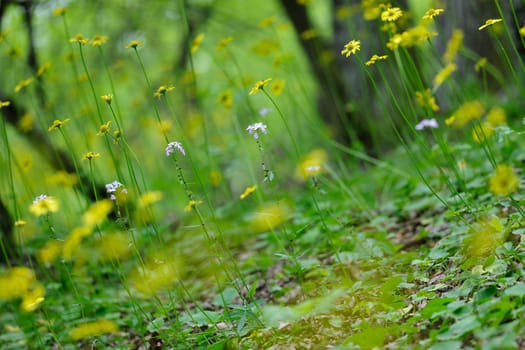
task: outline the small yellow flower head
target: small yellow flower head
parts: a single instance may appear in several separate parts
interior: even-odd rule
[[[175,89],[176,88],[172,85],[164,86],[166,85],[163,85],[159,86],[159,87],[153,95],[160,99],[161,97],[162,96],[171,91]]]
[[[131,40],[130,43],[124,48],[131,48],[136,49],[136,48],[141,46],[143,45],[142,41],[135,40]]]
[[[22,297],[29,292],[32,286],[37,282],[34,271],[26,267],[20,266],[22,267],[14,267],[9,269],[5,272],[0,273],[0,284],[3,288],[0,288],[0,300],[7,300],[14,299]]]
[[[400,34],[394,34],[393,36],[389,38],[389,40],[386,45],[388,49],[393,50],[397,49],[402,43],[403,39],[403,36]]]
[[[494,174],[490,177],[489,182],[489,188],[492,193],[498,196],[507,196],[516,191],[518,187],[519,181],[518,177],[510,165],[501,164],[496,167]]]
[[[262,19],[258,24],[260,28],[266,28],[276,23],[277,22],[277,18],[274,16],[270,16]]]
[[[28,223],[24,220],[17,220],[16,222],[15,220],[14,226],[17,227],[23,227]]]
[[[317,176],[322,170],[327,161],[328,156],[327,152],[323,149],[318,148],[313,150],[307,154],[302,157],[297,165],[295,172],[296,177],[303,181],[305,181],[309,178],[313,176]]]
[[[203,201],[199,200],[198,201],[191,199],[185,207],[184,210],[186,212],[190,212],[192,210],[198,205],[203,203]]]
[[[97,134],[99,136],[101,136],[107,134],[110,130],[110,125],[111,121],[109,121],[106,123],[101,125]]]
[[[77,252],[84,237],[90,236],[93,232],[92,228],[88,227],[75,227],[65,239],[63,244],[62,253],[62,258],[66,260],[71,260]]]
[[[488,122],[485,122],[479,125],[475,125],[472,130],[472,134],[473,140],[477,143],[481,143],[486,141],[489,137],[493,135],[494,131],[492,127]]]
[[[71,119],[67,118],[63,120],[62,121],[57,119],[54,120],[52,125],[48,128],[48,132],[50,132],[56,129],[61,129],[66,123],[70,121],[70,120]]]
[[[483,25],[478,28],[479,32],[480,31],[486,28],[495,24],[504,21],[501,19],[487,19]]]
[[[225,49],[228,44],[233,41],[233,37],[231,36],[229,36],[222,39],[221,39],[217,45],[217,50],[221,50]]]
[[[272,203],[266,204],[264,206],[258,209],[256,213],[252,216],[251,220],[251,224],[252,228],[255,232],[263,232],[271,230],[281,225],[289,219],[292,213],[292,209],[287,203],[283,202],[276,202]]]
[[[261,90],[263,90],[266,85],[273,79],[270,78],[268,78],[264,80],[260,80],[255,83],[254,87],[250,90],[249,95],[254,95],[260,91]]]
[[[131,255],[132,251],[129,238],[126,234],[119,232],[115,233],[107,233],[100,237],[98,241],[96,246],[96,250],[100,253],[100,259],[103,261],[120,260],[125,259]]]
[[[402,10],[400,8],[396,7],[386,8],[382,13],[381,11],[381,20],[384,22],[394,22],[398,20],[403,14]]]
[[[56,8],[52,11],[52,15],[55,16],[61,16],[65,15],[66,11],[66,8],[64,7],[59,7],[57,8]]]
[[[365,65],[369,66],[376,63],[377,61],[382,60],[386,60],[388,57],[388,55],[384,55],[380,56],[376,54],[374,54],[366,63],[365,61]]]
[[[353,54],[360,50],[360,46],[361,44],[360,40],[350,40],[346,45],[345,43],[344,48],[341,52],[341,54],[346,56],[347,57],[348,57]]]
[[[29,78],[27,79],[21,80],[15,87],[15,92],[18,92],[24,88],[28,86],[33,82],[33,78]]]
[[[117,324],[113,321],[104,319],[102,319],[92,322],[79,324],[75,327],[69,331],[69,335],[72,340],[76,341],[90,337],[97,336],[104,334],[110,333],[114,333],[118,332],[119,328]]]
[[[17,126],[21,131],[26,132],[27,132],[33,129],[34,122],[34,118],[33,117],[30,113],[25,113],[20,119],[17,124]]]
[[[105,94],[107,95],[103,95],[102,94],[101,99],[104,101],[109,105],[111,105],[113,97],[113,95],[109,94]]]
[[[74,173],[69,173],[65,171],[61,170],[56,172],[52,175],[46,178],[46,183],[63,187],[71,187],[77,184],[78,182],[78,178],[76,174]]]
[[[103,35],[96,35],[92,38],[91,43],[91,45],[94,46],[100,46],[104,44],[108,41],[108,37]]]
[[[204,38],[204,34],[202,33],[200,33],[194,38],[191,44],[191,53],[195,53],[197,51],[201,44]]]
[[[52,213],[59,211],[59,204],[57,200],[53,197],[45,195],[38,195],[29,207],[29,211],[38,217]]]
[[[51,67],[51,63],[49,62],[47,62],[45,63],[39,67],[36,73],[37,78],[38,77],[40,77]]]
[[[457,67],[455,63],[450,63],[437,73],[433,80],[434,89],[437,89],[453,72],[457,70]]]
[[[210,173],[210,180],[212,185],[216,187],[219,186],[222,180],[222,176],[219,170],[212,170]]]
[[[86,153],[85,153],[82,158],[83,160],[87,160],[91,161],[91,160],[96,158],[100,158],[100,153],[97,153],[90,151]]]
[[[44,286],[39,283],[33,287],[33,289],[24,295],[20,306],[23,311],[27,312],[31,312],[36,310],[39,305],[45,300],[44,295],[45,297],[45,290]]]
[[[463,43],[464,34],[462,30],[458,29],[454,30],[447,44],[445,53],[443,55],[443,59],[445,63],[452,63],[456,57],[458,52],[461,47]]]
[[[282,93],[283,89],[284,91],[285,81],[281,79],[275,79],[277,80],[273,81],[270,87],[270,91],[274,96],[278,96]]]
[[[444,12],[444,9],[436,9],[432,8],[428,10],[427,11],[423,16],[422,19],[425,20],[431,20],[438,16],[439,15]]]
[[[148,207],[155,203],[159,202],[163,197],[163,193],[159,191],[151,191],[143,193],[139,198],[138,201],[138,206],[139,208],[143,208]]]
[[[487,58],[486,57],[482,57],[476,62],[475,67],[474,66],[476,72],[478,72],[480,71],[487,66],[488,62]]]
[[[231,91],[229,90],[227,90],[220,93],[218,98],[218,102],[226,108],[231,108],[233,104],[233,95]]]
[[[0,109],[2,109],[4,107],[10,106],[11,102],[9,101],[0,101]]]
[[[450,118],[453,118],[451,123],[454,127],[459,128],[463,127],[473,120],[480,119],[485,111],[485,107],[481,101],[475,100],[473,101],[468,101],[462,104],[454,113]]]
[[[108,199],[103,199],[91,205],[88,209],[83,215],[82,219],[85,227],[94,227],[99,225],[103,223],[113,208],[113,202]]]
[[[303,31],[300,35],[301,39],[304,40],[310,40],[318,36],[318,34],[316,30],[314,29],[310,29]]]
[[[63,246],[63,242],[56,240],[50,240],[38,251],[37,255],[38,261],[45,265],[45,266],[49,266],[61,255]]]
[[[250,186],[246,188],[244,192],[240,195],[240,199],[242,200],[249,196],[250,195],[256,190],[257,186],[255,184],[254,186]]]
[[[487,122],[493,127],[501,126],[506,124],[506,114],[504,109],[500,107],[493,107],[489,112],[486,118]]]
[[[162,290],[173,287],[177,280],[181,278],[184,272],[184,266],[182,260],[164,252],[156,254],[154,258],[144,264],[142,264],[129,274],[128,280],[135,289],[146,296],[153,296]]]
[[[440,109],[436,102],[435,98],[432,94],[431,89],[427,89],[423,91],[417,91],[415,94],[416,102],[421,106],[425,108],[429,107],[432,111],[436,112]]]
[[[520,36],[525,37],[525,23],[524,26],[522,26],[519,30],[519,32]]]
[[[73,38],[69,39],[69,42],[74,43],[79,43],[81,45],[87,44],[89,41],[88,39],[83,36],[83,35],[79,33]]]
[[[122,136],[121,130],[119,129],[118,129],[113,132],[113,140],[114,144],[118,144]]]

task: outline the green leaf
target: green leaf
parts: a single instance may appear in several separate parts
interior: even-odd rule
[[[517,284],[504,290],[504,295],[511,296],[516,296],[521,298],[525,296],[525,283],[519,283]]]

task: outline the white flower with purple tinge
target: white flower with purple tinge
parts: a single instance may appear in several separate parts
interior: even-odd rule
[[[254,138],[257,139],[259,138],[259,131],[263,134],[267,134],[267,126],[264,124],[260,122],[258,122],[248,126],[246,129],[251,136],[252,134]]]
[[[415,126],[415,129],[418,130],[422,130],[428,128],[438,128],[439,126],[436,120],[437,119],[431,118],[433,119],[424,119]]]
[[[263,117],[265,117],[268,113],[272,112],[272,109],[270,108],[264,107],[259,110],[259,114]]]
[[[174,141],[176,142],[170,142],[167,146],[165,150],[166,154],[166,156],[169,156],[177,150],[178,151],[183,155],[185,156],[185,151],[180,142]]]
[[[110,199],[112,200],[116,200],[117,198],[115,194],[120,187],[123,187],[123,184],[116,180],[111,183],[109,183],[105,185],[107,193],[110,194]],[[127,193],[127,191],[124,187],[121,191],[123,193]]]

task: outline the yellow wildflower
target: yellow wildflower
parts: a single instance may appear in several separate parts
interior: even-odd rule
[[[82,44],[80,45],[86,44],[90,41],[89,40],[83,36],[83,35],[79,33],[73,38],[69,39],[69,42],[73,43],[77,43]]]
[[[380,56],[376,54],[374,54],[366,63],[365,61],[365,65],[369,66],[376,63],[376,62],[380,60],[384,60],[388,58],[388,55],[382,55]]]
[[[452,116],[446,119],[445,120],[445,124],[448,126],[453,124],[454,123],[456,118],[455,115],[452,115]]]
[[[525,23],[524,26],[519,29],[519,32],[520,36],[525,37]]]
[[[295,173],[296,177],[304,181],[310,177],[317,175],[321,172],[322,168],[326,162],[328,157],[327,152],[323,149],[318,148],[313,150],[307,154],[302,157],[297,165]]]
[[[52,15],[55,16],[61,16],[65,14],[66,12],[66,8],[64,7],[59,7],[55,8],[52,12]]]
[[[142,194],[138,200],[138,207],[140,208],[144,208],[149,206],[161,200],[163,196],[162,192],[158,191],[150,191]]]
[[[83,215],[82,219],[85,226],[88,227],[92,227],[97,226],[103,223],[113,208],[113,204],[111,200],[107,199],[103,199],[91,205],[88,209]]]
[[[26,267],[21,266],[19,267],[14,267],[7,270],[7,272],[0,274],[0,284],[3,288],[0,288],[0,300],[6,300],[19,298],[26,294],[36,282],[36,279],[34,271]]]
[[[479,27],[478,30],[480,31],[486,28],[495,24],[504,21],[501,19],[487,19],[484,24]]]
[[[481,118],[485,110],[483,104],[477,100],[472,101],[468,101],[464,103],[455,111],[451,117],[453,120],[453,126],[457,128],[461,128],[473,120]]]
[[[70,120],[71,119],[67,118],[63,120],[61,120],[55,119],[52,124],[48,129],[49,132],[54,130],[57,129],[61,129],[66,123],[70,121]]]
[[[128,280],[135,289],[146,296],[152,296],[164,289],[169,288],[173,288],[173,286],[182,275],[184,270],[182,261],[171,254],[161,252],[144,264],[142,264],[133,271],[128,278]]]
[[[20,306],[23,311],[27,312],[31,312],[37,309],[38,305],[44,301],[45,289],[42,284],[39,283],[34,286],[32,290],[28,292],[23,296],[21,305]]]
[[[360,50],[360,44],[361,44],[360,40],[350,40],[346,45],[345,43],[344,48],[341,52],[341,54],[346,56],[347,57],[348,57],[353,54],[354,54]]]
[[[252,216],[251,221],[251,226],[255,232],[263,232],[271,230],[281,225],[289,219],[292,211],[290,207],[287,203],[283,202],[275,202],[273,203],[265,204],[264,206],[258,209],[256,213]]]
[[[437,89],[453,72],[457,70],[457,66],[453,63],[449,63],[441,70],[437,73],[433,80],[434,89]]]
[[[30,113],[25,113],[20,119],[17,124],[17,126],[21,131],[26,132],[27,132],[33,129],[34,122],[34,118],[33,117]]]
[[[484,122],[484,123],[477,125],[474,126],[472,132],[472,136],[475,142],[480,143],[484,142],[488,138],[493,135],[494,131],[492,127],[489,122]]]
[[[240,199],[242,200],[249,196],[250,195],[256,190],[257,186],[255,184],[254,186],[250,186],[246,188],[244,192],[240,195]]]
[[[392,8],[388,8],[381,12],[381,20],[385,22],[393,22],[398,20],[403,14],[402,10],[400,8],[396,7],[390,7]]]
[[[15,87],[15,92],[18,92],[28,86],[33,82],[33,78],[26,78],[28,79],[21,80]]]
[[[219,170],[212,170],[210,173],[210,180],[213,186],[217,187],[218,186],[219,186],[222,180],[222,176]]]
[[[104,101],[109,105],[111,105],[113,97],[113,95],[109,94],[105,94],[107,95],[103,95],[102,94],[101,99]]]
[[[224,106],[226,108],[231,108],[233,103],[233,95],[231,91],[229,90],[227,90],[220,93],[218,98],[218,102]]]
[[[16,222],[15,220],[14,226],[17,227],[22,227],[26,225],[28,223],[24,220],[17,220]]]
[[[423,43],[429,40],[437,35],[437,33],[429,30],[427,27],[420,25],[408,29],[401,34],[401,40],[400,44],[404,47],[412,47]]]
[[[483,68],[487,66],[488,62],[487,58],[486,57],[482,57],[476,62],[475,67],[474,66],[476,72],[478,72],[482,70]]]
[[[90,151],[83,155],[82,159],[91,161],[91,160],[96,158],[100,158],[100,153],[97,153]]]
[[[265,28],[270,26],[276,23],[277,21],[276,17],[274,16],[270,16],[262,19],[259,23],[259,27],[261,28]]]
[[[443,61],[446,63],[452,63],[454,60],[458,52],[462,45],[463,41],[464,35],[462,31],[458,29],[455,29],[452,34],[451,37],[447,43],[446,49],[444,54],[443,55]]]
[[[196,207],[196,205],[202,204],[204,202],[200,200],[197,201],[192,199],[188,203],[185,207],[184,210],[185,212],[189,212]]]
[[[319,35],[315,29],[309,29],[300,33],[300,35],[301,39],[306,40],[310,40],[314,38]]]
[[[117,324],[113,321],[104,319],[99,319],[99,320],[91,322],[79,324],[74,328],[69,331],[69,335],[71,339],[75,341],[94,336],[99,336],[103,334],[112,333],[118,332],[119,328]]]
[[[108,39],[108,37],[103,35],[96,35],[92,38],[91,43],[91,45],[94,46],[100,46],[106,43]]]
[[[38,217],[52,213],[59,211],[59,205],[58,201],[54,198],[46,195],[39,195],[32,203],[29,208],[29,211]]]
[[[136,48],[141,46],[143,45],[142,41],[135,40],[131,40],[130,43],[124,48],[131,48],[136,49]]]
[[[254,95],[260,91],[261,90],[263,90],[266,85],[273,79],[270,78],[268,78],[264,80],[260,80],[255,83],[254,87],[250,90],[249,95]]]
[[[222,38],[217,45],[217,50],[223,50],[229,43],[233,41],[233,37],[231,36],[227,36],[229,37]]]
[[[11,102],[7,100],[8,101],[0,101],[0,109],[4,107],[10,106]]]
[[[97,134],[99,136],[101,136],[107,134],[110,130],[110,125],[111,121],[109,121],[106,123],[101,125]]]
[[[58,257],[61,254],[63,246],[63,242],[55,240],[51,240],[46,243],[37,253],[37,258],[40,262],[46,266],[50,266]]]
[[[101,236],[98,240],[96,247],[97,250],[100,254],[100,259],[103,261],[117,260],[124,259],[130,256],[132,252],[130,241],[127,235],[121,232],[115,233],[108,233]]]
[[[416,101],[420,106],[429,108],[433,111],[436,112],[440,109],[436,102],[435,98],[432,94],[431,89],[427,89],[423,91],[416,91],[415,95],[416,99]]]
[[[281,79],[277,79],[273,81],[270,87],[270,91],[274,96],[278,96],[282,93],[283,89],[284,91],[285,81]]]
[[[161,97],[162,96],[171,91],[175,89],[176,88],[172,85],[164,86],[166,85],[163,85],[159,86],[159,87],[153,95],[160,99]]]
[[[431,20],[438,16],[439,15],[444,12],[444,9],[436,9],[432,8],[428,10],[425,13],[422,18],[424,20]]]
[[[46,178],[46,182],[51,185],[57,185],[61,186],[70,187],[76,185],[78,182],[78,178],[76,174],[74,173],[69,173],[65,171],[61,170],[56,172],[52,175]]]
[[[204,34],[202,33],[200,33],[194,38],[191,44],[191,53],[195,53],[198,49],[204,38]]]
[[[51,63],[49,62],[47,62],[45,63],[39,67],[36,73],[37,78],[38,77],[40,77],[51,67]]]
[[[400,34],[394,34],[393,36],[389,38],[389,40],[386,45],[390,50],[394,50],[398,48],[402,43],[403,39],[403,36]]]
[[[501,126],[502,125],[506,124],[506,114],[504,109],[500,107],[493,107],[488,113],[486,119],[489,124],[493,127]]]
[[[510,165],[501,164],[496,167],[494,174],[490,177],[489,182],[489,188],[492,193],[498,196],[507,196],[516,191],[518,187],[519,181],[518,177]]]
[[[90,227],[75,227],[71,232],[65,239],[63,244],[62,255],[63,259],[70,260],[74,256],[78,249],[80,245],[83,238],[91,235],[93,231]]]

